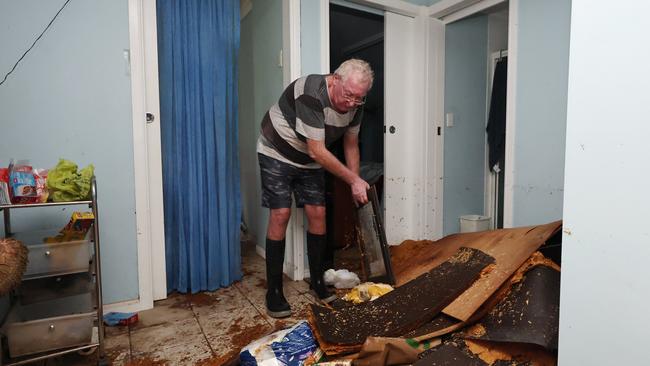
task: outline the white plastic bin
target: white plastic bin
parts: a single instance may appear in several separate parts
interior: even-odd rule
[[[490,229],[490,223],[491,219],[489,216],[477,215],[461,215],[460,218],[460,232],[463,233],[472,232],[485,231]]]

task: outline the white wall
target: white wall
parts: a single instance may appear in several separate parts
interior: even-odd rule
[[[493,52],[497,52],[501,50],[507,50],[508,46],[508,15],[507,8],[503,10],[495,13],[488,14],[488,67],[491,67],[491,55]]]
[[[416,5],[429,6],[441,1],[442,0],[405,0],[403,1],[408,2]]]
[[[53,168],[60,157],[75,161],[82,167],[90,163],[95,165],[98,184],[101,233],[104,303],[111,303],[137,299],[139,295],[136,233],[131,92],[129,68],[123,52],[130,48],[127,1],[71,1],[47,32],[0,88],[0,166],[6,166],[10,158],[29,159],[36,167]],[[62,6],[64,1],[0,1],[0,81]],[[70,207],[16,212],[13,223],[18,231],[40,228],[59,228],[66,224],[72,211],[83,207]]]
[[[569,52],[570,0],[512,0],[519,5],[514,27],[518,27],[516,60],[509,58],[509,71],[516,61],[516,123],[513,135],[510,131],[506,141],[514,151],[514,161],[506,159],[506,189],[504,226],[520,226],[546,223],[562,218],[566,108],[568,62]],[[511,215],[506,214],[511,206]],[[509,72],[510,79],[513,73]]]
[[[650,11],[650,3],[644,0],[628,1],[622,7],[614,9],[611,2],[602,0],[575,1],[572,6],[572,13],[567,124],[562,283],[561,288],[559,365],[649,365],[647,326],[650,322],[648,307],[648,292],[650,288],[650,229],[647,220],[650,204],[648,163],[650,155],[650,91],[650,23],[647,18]],[[607,54],[610,50],[619,50],[614,58]]]

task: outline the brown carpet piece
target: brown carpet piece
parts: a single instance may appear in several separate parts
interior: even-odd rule
[[[488,364],[484,362],[478,357],[468,352],[466,352],[458,347],[450,343],[446,343],[442,345],[425,352],[422,354],[420,359],[413,364],[413,366],[487,366]]]
[[[456,330],[465,325],[464,323],[457,320],[444,314],[440,313],[433,319],[429,322],[405,334],[404,337],[417,339],[422,336],[431,334],[435,334],[439,332],[451,329]]]
[[[466,331],[466,338],[470,338],[500,342],[529,343],[538,345],[550,350],[557,350],[558,344],[559,319],[560,281],[560,271],[544,266],[538,266],[529,270],[522,281],[514,285],[510,293],[489,312],[480,322]]]
[[[491,310],[509,294],[516,284],[522,281],[526,273],[532,268],[536,266],[545,266],[560,272],[560,267],[551,260],[547,258],[540,252],[534,252],[517,270],[488,300],[484,302],[474,314],[466,321],[459,321],[442,313],[438,315],[430,322],[404,335],[419,341],[435,338],[447,334],[454,332],[478,321],[488,314]]]
[[[491,366],[553,366],[557,365],[557,357],[552,353],[539,346],[531,344],[523,344],[485,341],[468,339],[464,341],[462,346],[485,362]]]
[[[420,241],[422,242],[406,241],[398,246],[391,248],[391,259],[396,280],[398,286],[405,283],[445,261],[460,247],[466,247],[478,249],[496,259],[496,267],[487,276],[483,276],[478,280],[466,291],[459,296],[443,310],[444,314],[462,321],[467,321],[536,250],[549,238],[555,233],[561,229],[562,221],[558,221],[544,225],[472,233],[454,234],[434,242]]]
[[[447,261],[374,301],[336,310],[311,304],[313,327],[319,342],[339,346],[360,346],[370,336],[393,337],[402,335],[430,321],[448,304],[480,277],[485,268],[494,262],[493,258],[479,250],[468,248],[461,248]]]

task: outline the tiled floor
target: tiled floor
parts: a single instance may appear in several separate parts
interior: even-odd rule
[[[225,365],[237,357],[239,350],[250,342],[274,331],[293,324],[297,321],[305,318],[308,304],[315,301],[304,281],[294,282],[285,277],[284,292],[292,307],[293,313],[292,317],[276,320],[266,315],[264,302],[265,288],[265,268],[264,259],[257,255],[252,244],[244,244],[242,248],[244,278],[231,286],[214,292],[208,292],[191,295],[173,294],[167,299],[155,303],[154,309],[139,313],[139,322],[131,327],[107,327],[106,349],[107,354],[113,365]],[[96,364],[96,356],[81,356],[75,355],[48,360],[44,365],[71,366]]]

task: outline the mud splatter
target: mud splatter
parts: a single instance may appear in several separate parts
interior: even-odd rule
[[[218,298],[204,292],[201,292],[196,294],[192,294],[187,296],[189,301],[192,305],[201,306],[209,306],[214,304],[220,301]]]
[[[191,306],[189,302],[188,295],[175,292],[171,294],[163,301],[168,302],[174,299],[174,303],[169,305],[170,310],[171,309],[189,309]]]
[[[288,323],[285,321],[280,320],[276,320],[273,325],[273,331],[276,331],[284,329],[288,327]]]
[[[267,283],[265,279],[258,279],[258,284],[257,282],[256,287],[266,290],[267,286]]]
[[[231,342],[234,347],[239,350],[253,341],[258,339],[270,333],[272,329],[267,326],[262,326],[258,324],[246,327],[242,329],[238,323],[232,325],[229,329],[228,333],[233,335],[231,339]]]
[[[144,357],[144,358],[133,359],[126,363],[125,366],[159,366],[170,365],[169,361],[163,360],[154,360],[148,357]]]
[[[122,355],[126,355],[125,359],[128,359],[130,354],[130,350],[128,346],[127,347],[123,347],[112,349],[108,349],[105,351],[106,357],[107,358],[113,363]]]
[[[196,366],[232,366],[239,365],[239,350],[233,350],[221,356],[217,356],[213,357],[203,360],[201,360],[195,363]]]
[[[229,335],[231,333],[242,331],[241,330],[240,324],[243,319],[244,318],[240,317],[234,320],[236,321],[229,327],[228,331]]]

